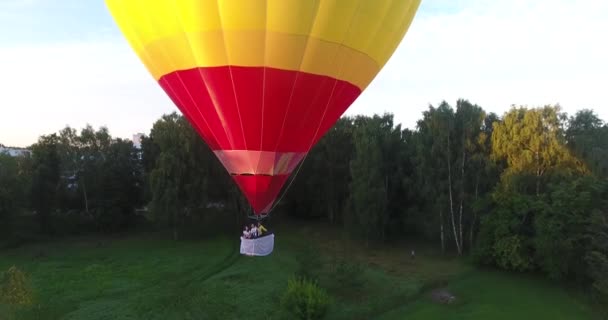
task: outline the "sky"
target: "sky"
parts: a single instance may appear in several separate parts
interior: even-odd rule
[[[396,122],[413,129],[429,105],[437,105],[445,100],[453,106],[460,97],[500,115],[509,110],[512,105],[539,106],[557,103],[570,115],[583,108],[593,109],[602,119],[608,121],[608,105],[603,99],[608,91],[608,0],[423,0],[419,10],[403,41],[384,68],[345,114],[393,113]],[[36,142],[40,135],[56,132],[68,125],[79,130],[88,124],[96,128],[106,125],[113,137],[130,138],[137,132],[148,133],[153,123],[163,115],[178,110],[153,79],[122,36],[102,0],[0,0],[0,144],[24,147]]]

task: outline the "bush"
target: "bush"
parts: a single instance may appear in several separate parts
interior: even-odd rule
[[[294,278],[289,279],[287,289],[281,300],[281,304],[282,308],[295,318],[305,320],[322,319],[327,312],[330,303],[330,299],[327,293],[314,282],[303,278]]]
[[[4,273],[0,283],[0,302],[12,306],[24,306],[32,303],[32,294],[26,274],[14,266]]]

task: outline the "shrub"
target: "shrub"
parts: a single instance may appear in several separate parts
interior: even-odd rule
[[[32,304],[32,293],[29,286],[29,282],[25,274],[15,266],[12,266],[3,276],[0,283],[0,302],[13,306],[22,306]]]
[[[316,282],[302,278],[293,278],[288,281],[287,289],[281,300],[281,307],[292,316],[297,319],[307,320],[322,319],[325,315],[328,309],[330,303],[330,299],[327,293],[323,289],[318,286]]]

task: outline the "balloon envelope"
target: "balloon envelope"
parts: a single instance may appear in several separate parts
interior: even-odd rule
[[[256,214],[267,213],[285,182],[298,164],[370,83],[396,49],[410,25],[421,0],[132,0],[106,0],[110,12],[134,50],[156,80],[213,151],[244,193]]]

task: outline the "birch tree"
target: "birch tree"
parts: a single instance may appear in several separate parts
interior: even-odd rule
[[[566,117],[559,106],[547,106],[540,108],[528,109],[521,107],[517,108],[513,107],[510,111],[505,114],[502,121],[495,126],[492,136],[492,155],[494,159],[506,159],[507,167],[503,176],[507,177],[514,174],[529,174],[535,178],[534,193],[539,197],[542,191],[543,179],[549,171],[554,171],[559,168],[564,171],[577,172],[585,171],[580,162],[573,157],[565,144],[564,128]]]

